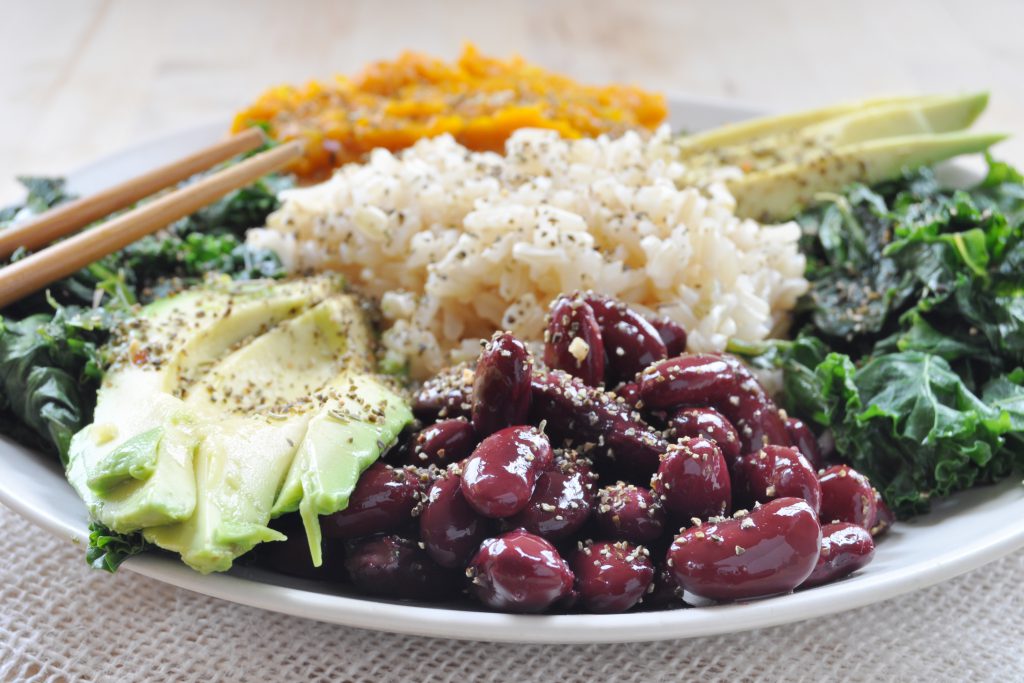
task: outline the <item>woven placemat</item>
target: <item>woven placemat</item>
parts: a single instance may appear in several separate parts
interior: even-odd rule
[[[1024,681],[1024,551],[949,582],[877,605],[811,621],[730,636],[640,644],[578,646],[471,643],[392,635],[319,623],[245,607],[180,590],[125,571],[112,576],[86,567],[81,549],[63,543],[0,506],[0,681],[174,681],[210,683],[214,681],[450,682],[481,681],[542,681],[572,683],[722,680],[963,681]]]

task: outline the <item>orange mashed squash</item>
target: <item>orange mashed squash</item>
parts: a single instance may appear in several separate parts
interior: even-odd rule
[[[302,87],[283,85],[266,90],[256,102],[236,115],[231,129],[236,132],[259,124],[276,140],[305,139],[305,155],[289,169],[305,181],[322,180],[343,163],[362,160],[367,152],[379,146],[393,151],[413,145],[418,139],[448,133],[469,149],[501,151],[511,132],[523,127],[551,128],[567,138],[591,137],[604,133],[616,135],[628,130],[656,128],[668,115],[664,95],[625,85],[587,86],[529,63],[518,56],[505,60],[484,56],[470,43],[454,64],[415,52],[404,52],[396,60],[375,62],[353,78],[338,76],[328,82],[313,81]]]

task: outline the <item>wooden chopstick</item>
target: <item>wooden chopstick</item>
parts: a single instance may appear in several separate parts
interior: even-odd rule
[[[87,265],[122,248],[148,234],[152,233],[216,200],[231,191],[243,187],[299,158],[303,151],[303,142],[292,141],[264,152],[194,183],[160,197],[116,218],[84,231],[16,262],[0,270],[0,309],[51,283],[72,274]]]
[[[193,154],[138,176],[95,194],[63,204],[21,224],[0,232],[0,259],[8,258],[19,247],[34,250],[82,228],[95,221],[156,192],[188,178],[236,155],[258,148],[265,140],[263,133],[257,128],[250,128],[244,132],[220,141]]]

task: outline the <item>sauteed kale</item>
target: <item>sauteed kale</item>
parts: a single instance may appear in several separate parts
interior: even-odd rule
[[[1024,462],[1024,258],[1024,186],[1021,175],[1010,166],[990,159],[988,177],[972,190],[945,190],[928,167],[907,173],[902,179],[871,188],[856,184],[800,216],[812,289],[799,306],[796,341],[777,343],[766,357],[785,370],[784,402],[791,412],[832,432],[838,453],[879,485],[886,500],[904,515],[924,511],[932,498],[1003,477]]]

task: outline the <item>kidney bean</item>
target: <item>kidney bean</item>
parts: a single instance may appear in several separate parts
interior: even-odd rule
[[[824,466],[824,460],[817,439],[809,427],[801,419],[789,417],[785,420],[785,424],[791,445],[795,446],[806,459],[816,472]]]
[[[664,563],[656,564],[652,584],[648,588],[648,593],[643,599],[643,606],[648,609],[657,610],[679,608],[688,606],[683,602],[683,592],[674,577],[671,568]]]
[[[675,538],[667,554],[667,561],[677,582],[686,591],[712,600],[738,600],[789,592],[801,584],[811,573],[816,565],[821,545],[821,530],[815,514],[805,500],[792,498],[780,498],[763,505],[743,517],[692,527],[683,531]]]
[[[599,529],[606,538],[640,544],[650,543],[661,536],[665,526],[665,512],[661,502],[651,490],[620,482],[598,490],[595,516]]]
[[[714,442],[703,437],[680,439],[677,444],[670,444],[662,456],[658,471],[651,479],[651,489],[661,500],[670,518],[677,522],[696,517],[703,518],[727,514],[731,505],[731,483],[726,462],[721,450]]]
[[[861,526],[841,522],[822,526],[822,537],[820,554],[815,568],[808,578],[802,583],[802,587],[812,587],[827,583],[846,576],[867,565],[873,559],[875,547],[870,533]]]
[[[749,508],[756,502],[763,503],[775,498],[801,498],[807,501],[817,514],[821,507],[822,494],[816,473],[801,453],[794,447],[767,445],[759,451],[742,457],[735,466],[734,494],[737,506]]]
[[[668,435],[670,439],[677,439],[681,437],[703,437],[711,439],[718,445],[726,459],[727,463],[731,464],[740,454],[741,443],[736,429],[719,411],[709,407],[688,407],[676,411],[670,418]]]
[[[783,420],[776,406],[749,370],[733,357],[710,354],[687,354],[651,365],[640,376],[640,395],[647,409],[676,408],[689,405],[709,405],[724,415],[736,427],[741,443],[741,452],[750,453],[769,443],[788,445],[789,439]]]
[[[553,460],[552,449],[547,437],[533,426],[515,426],[503,429],[489,436],[480,443],[463,465],[462,480],[462,492],[469,504],[482,515],[493,518],[508,517],[525,508],[533,494],[538,474],[549,467]]]
[[[480,436],[486,436],[506,427],[525,423],[530,404],[530,379],[532,371],[532,360],[525,345],[508,332],[499,332],[494,335],[483,350],[478,361],[475,373],[471,414],[472,424]]]
[[[472,425],[464,418],[453,418],[440,421],[419,431],[412,436],[406,459],[409,464],[425,467],[432,465],[443,467],[453,462],[460,461],[470,454],[477,442],[476,434]]]
[[[412,403],[412,411],[416,417],[426,423],[432,423],[439,419],[469,416],[472,408],[473,386],[475,375],[473,368],[468,363],[462,363],[443,370],[423,384],[416,394]]]
[[[667,357],[666,347],[657,330],[645,317],[625,304],[594,292],[587,292],[582,297],[591,307],[599,324],[607,360],[607,372],[611,383],[632,380],[637,373],[652,363]]]
[[[593,493],[593,476],[588,468],[576,468],[568,466],[564,469],[554,468],[539,474],[533,495],[525,508],[508,520],[512,527],[519,527],[552,541],[561,540],[579,531],[590,518]]]
[[[642,370],[651,364],[668,356],[664,345],[654,329],[643,329],[632,323],[622,320],[601,328],[608,361],[608,374],[612,382],[631,381]]]
[[[592,613],[615,613],[624,612],[640,602],[651,585],[654,577],[654,569],[647,552],[642,546],[635,546],[622,541],[618,542],[600,542],[583,546],[572,557],[572,568],[576,578],[576,587],[583,607]]]
[[[547,430],[580,446],[587,443],[598,444],[597,452],[608,459],[599,469],[633,480],[644,481],[658,468],[658,459],[666,446],[665,440],[612,393],[589,387],[562,371],[535,374],[532,383],[532,402],[531,417],[534,422],[546,420]]]
[[[867,529],[876,523],[878,512],[875,493],[866,477],[846,465],[838,465],[827,469],[819,478],[822,497],[820,517],[824,523],[845,522],[856,524]]]
[[[463,495],[461,488],[461,468],[454,466],[434,482],[428,493],[426,504],[420,515],[420,537],[431,558],[441,566],[449,568],[463,568],[477,550],[490,531],[491,522],[471,507]]]
[[[688,335],[686,329],[680,324],[671,319],[666,316],[653,316],[648,320],[656,330],[665,346],[668,357],[680,355],[686,351],[687,339]]]
[[[360,591],[369,594],[392,598],[438,599],[453,596],[459,591],[462,583],[460,573],[440,568],[416,542],[394,535],[386,535],[360,539],[350,544],[345,564],[354,585]]]
[[[485,540],[466,571],[471,580],[471,592],[484,604],[494,609],[516,612],[533,613],[544,611],[557,602],[570,601],[574,596],[574,576],[568,564],[548,540],[522,530],[514,530],[498,537]]]
[[[876,514],[874,521],[869,530],[873,537],[877,537],[886,533],[896,521],[895,515],[884,501],[878,491],[874,489],[874,494],[876,506]]]
[[[639,384],[636,382],[626,382],[618,386],[614,391],[617,397],[622,399],[624,404],[635,410],[640,410],[642,407],[639,394]]]
[[[579,378],[587,385],[597,387],[603,384],[605,372],[605,349],[598,323],[592,308],[578,296],[563,296],[556,299],[551,308],[544,338],[544,360],[549,368],[563,370]]]
[[[414,467],[396,468],[378,461],[361,474],[344,510],[321,517],[321,526],[324,536],[332,538],[352,538],[396,531],[412,522],[413,512],[421,498],[425,483],[424,477]]]

